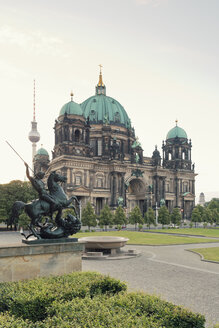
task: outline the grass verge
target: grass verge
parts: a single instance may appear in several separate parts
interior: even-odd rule
[[[202,236],[209,237],[214,237],[219,238],[219,229],[215,229],[199,228],[184,228],[176,229],[172,228],[174,229],[151,229],[147,231],[157,232],[168,233],[192,235]]]
[[[78,238],[92,236],[118,236],[128,238],[129,240],[127,244],[151,245],[165,245],[184,244],[216,242],[212,239],[195,238],[197,237],[192,238],[192,237],[173,236],[169,235],[152,233],[149,234],[144,232],[126,231],[109,231],[105,232],[97,232],[81,233],[77,233],[76,237]]]
[[[201,254],[205,260],[207,260],[219,262],[219,247],[213,247],[209,248],[204,248],[192,249],[190,250],[198,254]]]

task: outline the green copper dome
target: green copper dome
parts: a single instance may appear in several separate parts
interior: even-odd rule
[[[76,103],[72,100],[71,101],[67,103],[62,107],[60,111],[59,116],[67,114],[70,115],[83,115],[82,110],[80,105]]]
[[[83,112],[85,118],[89,117],[90,123],[93,124],[113,124],[123,126],[129,128],[131,124],[128,116],[125,110],[119,102],[114,99],[103,94],[99,94],[91,97],[84,101],[81,105]]]
[[[176,125],[176,126],[169,131],[166,137],[167,141],[169,139],[177,138],[176,137],[180,138],[184,138],[187,139],[187,135],[185,131],[185,130]]]
[[[119,102],[114,99],[110,97],[106,96],[106,87],[103,81],[101,67],[102,69],[102,65],[98,65],[100,66],[99,82],[96,86],[96,95],[91,97],[84,101],[81,105],[83,112],[84,117],[87,118],[89,117],[90,124],[107,124],[113,125],[124,126],[127,128],[131,128],[131,123],[129,118],[125,110]]]
[[[46,151],[47,150],[41,147],[40,150],[39,148],[36,154],[37,155],[44,155],[49,156],[48,152]]]

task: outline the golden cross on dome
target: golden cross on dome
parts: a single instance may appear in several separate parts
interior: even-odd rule
[[[101,64],[97,65],[100,67],[100,73],[102,73],[102,71],[101,70],[103,66]]]
[[[176,124],[177,127],[178,122],[177,118],[175,122]]]
[[[73,97],[74,95],[72,90],[70,94],[71,97],[71,101],[73,101]]]
[[[104,86],[104,84],[102,80],[102,73],[101,68],[103,67],[100,63],[98,66],[100,67],[100,71],[99,78],[98,86]]]

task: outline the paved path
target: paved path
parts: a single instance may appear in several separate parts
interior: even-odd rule
[[[179,305],[183,305],[195,312],[199,312],[205,315],[207,322],[207,327],[213,327],[213,323],[219,322],[219,264],[210,263],[201,261],[198,255],[186,251],[186,249],[209,247],[219,247],[219,242],[216,243],[169,246],[126,246],[126,249],[133,249],[140,250],[142,254],[140,257],[122,260],[108,260],[104,261],[86,260],[83,261],[83,271],[97,271],[112,276],[128,283],[129,290],[139,290],[158,295],[167,300]],[[19,232],[0,232],[0,246],[5,245],[21,243],[21,237]]]
[[[158,295],[165,299],[174,303],[188,308],[195,312],[203,313],[207,320],[207,327],[213,327],[213,323],[219,322],[219,264],[210,263],[201,261],[199,256],[190,252],[185,249],[219,246],[219,243],[188,245],[166,246],[126,246],[127,249],[134,249],[142,251],[142,255],[136,258],[123,260],[109,260],[103,261],[87,260],[83,261],[83,271],[97,271],[112,276],[128,283],[129,290],[138,290]]]

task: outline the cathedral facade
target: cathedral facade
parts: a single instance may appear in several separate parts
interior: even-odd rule
[[[46,150],[40,147],[34,159],[34,165],[35,171],[43,170],[47,175],[54,170],[67,177],[67,182],[64,187],[69,196],[74,195],[81,199],[82,208],[89,201],[94,206],[97,215],[106,203],[113,209],[122,204],[127,214],[138,204],[143,214],[150,207],[166,205],[170,211],[175,207],[180,207],[183,218],[190,218],[192,210],[195,205],[195,173],[191,158],[191,151],[192,145],[185,131],[177,125],[170,130],[162,146],[162,158],[156,146],[151,157],[145,157],[143,151],[127,113],[118,101],[106,95],[106,87],[103,82],[101,70],[95,94],[79,105],[73,101],[73,93],[71,97],[71,101],[64,105],[61,109],[54,126],[55,142],[51,162]]]

